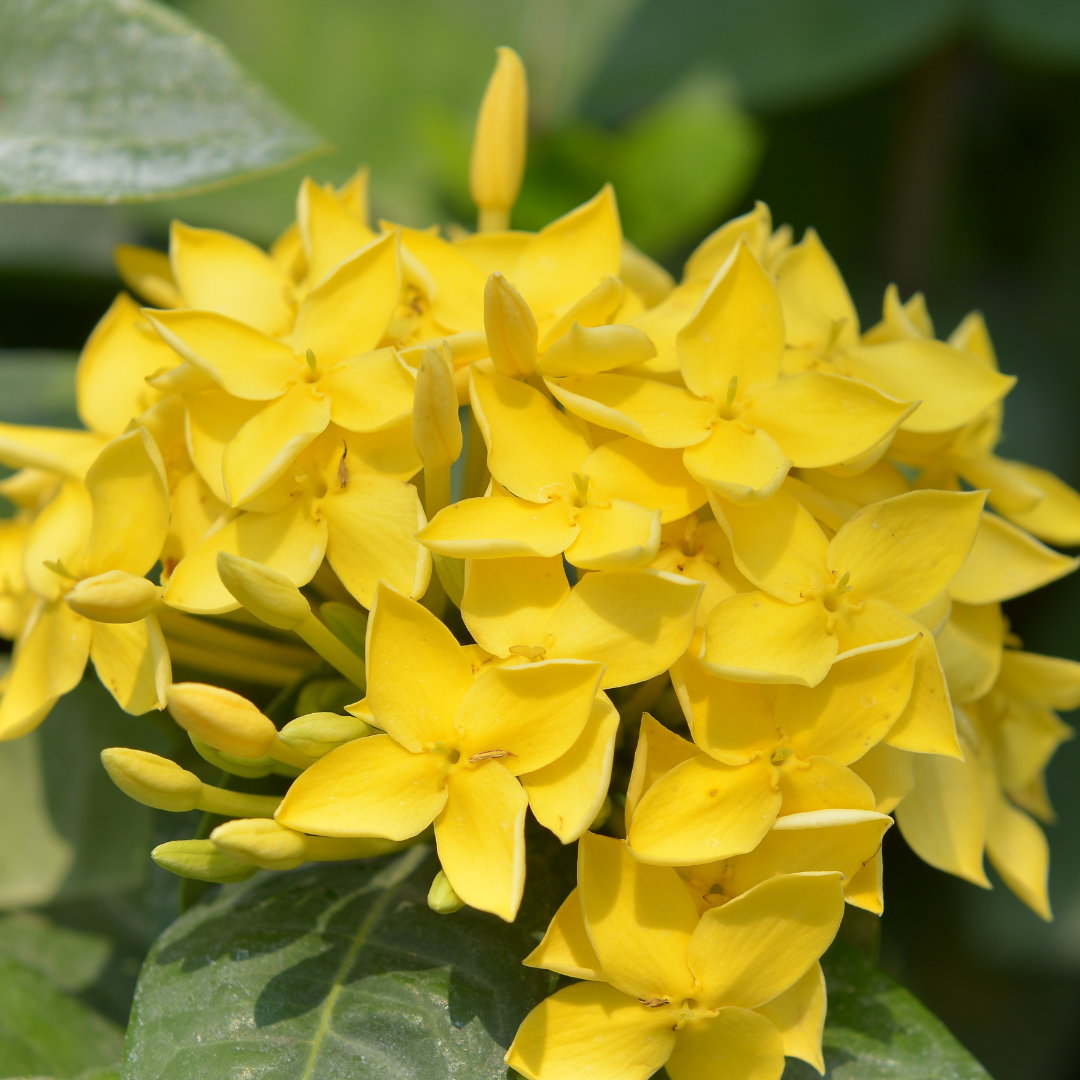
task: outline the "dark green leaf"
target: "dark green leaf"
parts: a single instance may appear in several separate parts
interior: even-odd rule
[[[151,199],[218,186],[284,167],[324,148],[317,133],[282,109],[266,92],[249,80],[219,44],[164,7],[147,0],[6,0],[0,11],[0,199],[11,201],[105,202]]]
[[[552,989],[552,975],[521,966],[554,909],[573,885],[573,854],[545,835],[530,836],[530,884],[519,920],[511,925],[471,909],[443,917],[428,909],[425,895],[440,866],[430,848],[414,847],[391,860],[311,869],[257,878],[248,884],[226,889],[217,901],[191,909],[161,937],[149,956],[141,976],[126,1046],[127,1080],[214,1080],[225,1075],[307,1080],[459,1077],[477,1080],[506,1076],[502,1056],[526,1012]]]

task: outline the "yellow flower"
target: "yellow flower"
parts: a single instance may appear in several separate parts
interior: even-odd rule
[[[749,505],[767,500],[778,489],[793,464],[802,467],[832,466],[883,453],[894,430],[910,415],[916,404],[888,396],[865,382],[818,370],[780,376],[785,331],[776,288],[744,239],[727,265],[714,279],[689,322],[677,333],[677,352],[685,388],[643,377],[619,374],[593,374],[546,380],[549,387],[564,407],[591,422],[664,448],[685,448],[682,457],[686,468],[701,484],[730,500]]]
[[[279,823],[297,831],[327,836],[381,836],[395,841],[413,837],[433,822],[440,860],[452,888],[466,903],[512,921],[516,915],[524,885],[524,820],[533,777],[552,766],[584,737],[589,740],[614,708],[597,691],[604,665],[591,661],[561,659],[474,671],[467,650],[458,645],[448,629],[426,609],[382,585],[376,592],[367,628],[368,708],[383,733],[348,743],[323,757],[294,782],[275,817]],[[606,793],[606,776],[601,790],[581,790],[572,772],[561,779],[561,792],[541,784],[579,834],[588,827]],[[547,825],[542,809],[536,815]]]
[[[523,1022],[504,1060],[530,1080],[645,1080],[665,1064],[671,1080],[710,1080],[717,1075],[779,1076],[787,1053],[823,1070],[820,1044],[825,1004],[824,985],[818,961],[839,927],[844,902],[838,873],[793,873],[766,880],[733,901],[700,915],[689,892],[673,869],[643,865],[630,857],[621,841],[588,833],[579,846],[578,886],[557,912],[543,941],[524,963],[585,980],[557,992],[534,1009]]]
[[[835,663],[828,676],[814,689],[791,685],[776,687],[730,682],[711,675],[688,653],[672,669],[672,679],[691,728],[693,744],[674,736],[662,745],[656,744],[655,725],[643,725],[625,809],[631,853],[646,862],[676,866],[714,862],[754,850],[779,817],[825,810],[876,811],[876,799],[870,787],[847,767],[908,720],[905,714],[913,690],[920,639],[915,635],[897,644],[858,653]]]
[[[158,559],[169,521],[169,495],[160,454],[146,430],[139,428],[109,443],[87,473],[85,486],[69,479],[29,528],[23,558],[26,580],[37,599],[16,646],[10,676],[0,706],[0,738],[14,738],[37,726],[57,700],[80,681],[89,656],[102,682],[126,711],[137,714],[164,707],[164,691],[171,679],[168,652],[153,610],[158,591],[144,577]]]

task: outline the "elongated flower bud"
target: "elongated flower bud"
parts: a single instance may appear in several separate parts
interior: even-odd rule
[[[99,575],[81,580],[65,594],[64,598],[72,610],[89,619],[105,623],[131,623],[145,618],[152,613],[162,590],[148,579],[130,574],[120,570],[111,570]]]
[[[315,712],[296,718],[284,727],[279,734],[280,740],[296,752],[312,758],[319,758],[347,742],[370,735],[373,729],[364,721],[356,717],[327,712]]]
[[[528,102],[527,80],[523,64],[515,51],[507,47],[498,47],[497,63],[482,100],[474,137],[470,169],[470,187],[473,200],[479,210],[479,227],[481,232],[508,229],[510,212],[520,192],[526,157]]]
[[[513,378],[526,378],[536,371],[538,327],[532,312],[525,300],[501,273],[495,272],[487,279],[484,296],[484,316],[488,347],[493,364],[499,373]]]
[[[253,876],[256,871],[254,866],[240,863],[225,855],[209,840],[192,839],[168,842],[154,848],[150,855],[157,865],[181,877],[222,884],[240,882]]]
[[[430,909],[440,914],[452,914],[462,909],[465,905],[452,887],[444,871],[440,870],[433,881],[428,893],[428,905]]]
[[[427,470],[448,470],[461,453],[463,438],[458,412],[458,400],[452,364],[440,349],[427,348],[422,356],[417,374],[412,419],[413,440]]]
[[[175,812],[184,812],[198,808],[203,785],[196,775],[182,768],[173,761],[148,752],[124,748],[110,748],[102,751],[101,760],[111,779],[127,795],[140,803],[159,809]]]
[[[166,692],[169,711],[180,726],[217,750],[243,758],[256,759],[267,755],[278,735],[274,723],[244,697],[221,687],[200,683],[173,683]]]
[[[275,767],[287,768],[268,756],[252,759],[248,759],[218,751],[193,734],[189,733],[189,738],[196,752],[208,763],[232,775],[251,779],[264,777],[275,771]],[[290,769],[288,775],[298,775],[300,770]]]
[[[219,850],[237,862],[269,870],[288,870],[300,865],[306,858],[305,836],[279,824],[270,818],[233,820],[218,826],[211,834],[211,840]]]
[[[225,587],[242,605],[263,622],[280,629],[297,630],[311,614],[310,605],[294,584],[281,573],[257,562],[223,551],[218,554],[217,562],[218,572]]]

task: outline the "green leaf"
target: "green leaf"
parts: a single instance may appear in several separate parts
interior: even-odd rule
[[[115,1026],[60,990],[42,974],[7,957],[0,957],[0,1076],[39,1075],[68,1078],[92,1069],[108,1067],[120,1060],[122,1036]]]
[[[989,1074],[917,999],[844,941],[836,941],[822,960],[828,989],[828,1011],[823,1041],[827,1080],[989,1080]],[[801,1061],[789,1059],[784,1080],[809,1080],[818,1073]]]
[[[88,933],[54,925],[40,915],[28,912],[19,912],[0,919],[0,957],[9,958],[37,971],[61,988],[70,991],[84,990],[96,982],[109,960],[113,945],[105,935]]]
[[[220,186],[285,167],[328,148],[313,130],[286,112],[264,90],[249,80],[219,44],[164,7],[147,0],[5,0],[0,15],[0,201],[101,202],[140,201]]]
[[[574,885],[573,852],[539,831],[529,837],[529,880],[524,908],[514,925],[468,908],[444,917],[427,908],[426,895],[440,865],[429,847],[417,846],[392,859],[261,876],[244,885],[226,888],[217,901],[190,909],[156,942],[141,975],[127,1040],[125,1076],[130,1080],[212,1080],[227,1075],[273,1075],[276,1080],[431,1078],[454,1076],[476,1080],[506,1076],[502,1056],[526,1012],[553,989],[553,975],[521,966],[556,907]]]

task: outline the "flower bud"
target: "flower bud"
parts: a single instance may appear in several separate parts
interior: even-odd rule
[[[440,870],[433,881],[428,894],[428,905],[430,909],[440,914],[451,914],[462,909],[465,905],[453,889],[444,871]]]
[[[427,348],[422,356],[417,374],[412,419],[413,441],[427,470],[448,470],[461,453],[463,440],[458,410],[458,398],[453,366],[441,349]]]
[[[306,683],[297,697],[294,711],[301,716],[311,713],[322,712],[337,713],[356,700],[357,688],[351,681],[339,678],[318,678]]]
[[[217,565],[220,578],[227,589],[244,607],[262,621],[277,628],[297,630],[311,615],[310,605],[294,584],[281,573],[252,560],[223,551],[218,554]]]
[[[232,775],[252,779],[264,777],[275,771],[278,762],[268,756],[255,759],[246,759],[234,755],[221,753],[190,732],[189,737],[195,750],[205,761],[219,769]],[[293,770],[293,774],[298,774],[299,770]]]
[[[304,836],[267,818],[229,820],[211,832],[211,840],[218,850],[237,862],[267,870],[288,870],[298,866],[306,859],[306,846]]]
[[[196,775],[183,769],[173,761],[148,752],[125,748],[110,748],[101,751],[101,760],[111,779],[127,795],[140,803],[159,809],[175,812],[182,812],[197,809],[204,785]]]
[[[536,368],[538,328],[532,312],[525,300],[500,272],[490,274],[485,287],[484,300],[484,317],[488,348],[493,364],[498,372],[509,377],[522,378],[532,375]]]
[[[152,613],[162,590],[148,579],[130,574],[121,570],[112,570],[77,582],[73,588],[66,593],[64,599],[75,612],[91,620],[106,623],[132,623],[143,619]]]
[[[267,755],[277,736],[276,726],[249,701],[240,695],[217,686],[199,683],[174,683],[167,690],[167,702],[170,713],[180,726],[217,750],[241,758],[256,759]]]
[[[169,841],[151,850],[151,858],[162,868],[182,877],[222,884],[240,882],[253,876],[256,871],[255,867],[239,863],[224,854],[209,840],[193,840]]]
[[[371,734],[373,729],[364,721],[352,716],[344,716],[329,712],[314,712],[297,718],[286,725],[279,733],[280,740],[295,751],[312,758],[322,757],[339,746]]]
[[[519,194],[525,166],[528,110],[528,92],[524,67],[517,53],[506,47],[498,47],[497,63],[482,100],[475,132],[470,167],[470,188],[473,200],[479,209],[479,225],[481,232],[508,229],[510,212]]]

